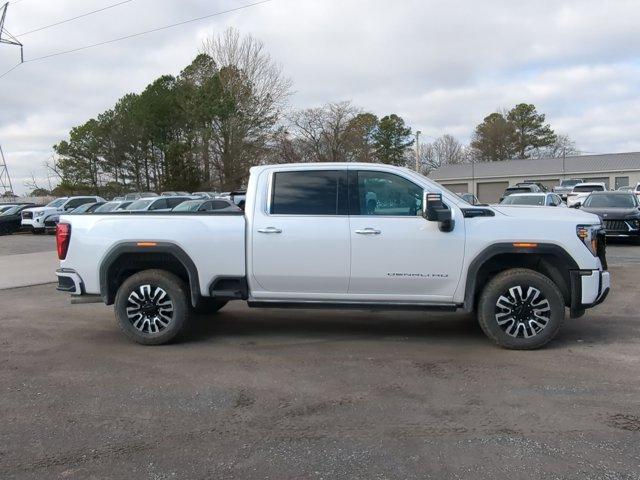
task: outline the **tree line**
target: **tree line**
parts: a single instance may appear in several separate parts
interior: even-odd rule
[[[464,145],[449,134],[415,146],[414,132],[399,115],[391,114],[379,117],[348,102],[334,102],[318,107],[290,111],[286,108],[292,85],[257,39],[230,29],[205,41],[200,54],[177,76],[164,75],[151,82],[140,94],[130,93],[120,98],[113,107],[71,130],[68,138],[55,145],[56,160],[47,162],[47,167],[58,179],[54,194],[93,193],[108,196],[130,191],[195,190],[233,190],[245,185],[250,167],[261,164],[299,162],[378,162],[396,165],[414,165],[416,149],[421,170],[428,173],[443,164],[566,155],[575,152],[575,146],[568,137],[556,134],[532,104],[518,104],[509,111],[491,113],[476,127],[470,145]],[[46,191],[33,180],[31,187],[41,194]]]

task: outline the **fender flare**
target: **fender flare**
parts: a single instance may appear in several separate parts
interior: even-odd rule
[[[110,291],[109,282],[109,272],[112,266],[122,254],[135,253],[165,253],[174,256],[187,271],[189,279],[191,302],[194,307],[198,303],[200,295],[200,287],[197,267],[189,256],[182,248],[175,244],[168,242],[154,242],[156,245],[139,246],[137,242],[123,242],[115,245],[108,251],[100,265],[99,270],[100,293],[105,304],[109,305],[113,304],[115,297],[115,292]]]
[[[475,292],[478,273],[484,264],[496,256],[507,253],[535,255],[546,254],[556,256],[563,259],[569,267],[569,270],[578,270],[579,268],[574,258],[562,247],[558,245],[549,243],[537,243],[537,247],[533,248],[526,248],[514,246],[513,242],[492,244],[480,252],[471,262],[467,271],[464,300],[464,308],[467,312],[473,310],[475,299]]]

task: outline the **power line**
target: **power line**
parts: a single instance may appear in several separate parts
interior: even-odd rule
[[[24,36],[33,33],[44,30],[51,27],[63,24],[68,22],[95,14],[121,5],[127,3],[129,3],[134,0],[125,0],[118,3],[112,4],[99,9],[94,10],[71,18],[60,21],[47,25],[28,31],[16,35],[16,37]]]
[[[155,32],[164,30],[213,17],[249,8],[255,6],[271,2],[273,0],[263,0],[252,3],[226,10],[198,17],[171,24],[140,32],[112,39],[97,43],[45,55],[26,60],[22,63],[27,63],[76,52],[104,45],[121,41]],[[2,78],[20,65],[19,64],[0,74],[0,78]]]

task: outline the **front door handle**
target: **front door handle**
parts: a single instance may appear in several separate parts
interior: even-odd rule
[[[368,227],[367,228],[355,230],[356,235],[357,234],[370,235],[377,235],[381,234],[381,230],[376,229]]]
[[[260,233],[271,234],[275,234],[282,233],[282,229],[274,227],[265,227],[267,228],[258,229],[259,234]]]

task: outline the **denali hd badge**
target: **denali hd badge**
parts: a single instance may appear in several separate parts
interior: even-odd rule
[[[396,277],[411,277],[432,278],[446,278],[450,275],[446,274],[436,273],[401,273],[391,272],[386,274],[387,276]]]

